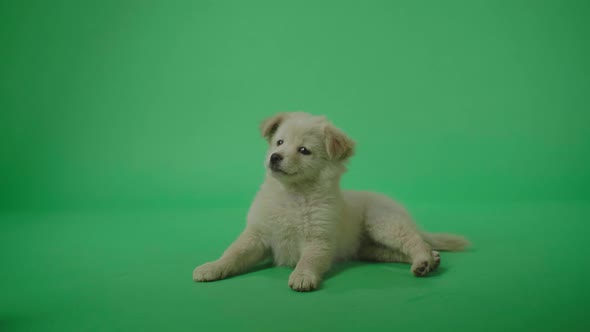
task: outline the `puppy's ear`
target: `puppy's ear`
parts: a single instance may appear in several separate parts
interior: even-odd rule
[[[279,113],[275,115],[264,120],[260,125],[260,131],[262,136],[268,140],[269,140],[276,131],[278,128],[280,124],[284,119],[286,117],[286,113]]]
[[[344,161],[350,157],[354,154],[354,149],[355,143],[343,132],[339,129],[335,127],[331,124],[327,124],[324,128],[326,150],[330,158],[335,160]]]

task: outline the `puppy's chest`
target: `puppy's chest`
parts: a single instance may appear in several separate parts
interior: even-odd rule
[[[326,212],[316,206],[293,202],[290,204],[271,210],[265,221],[267,232],[267,236],[268,244],[273,253],[274,258],[276,265],[283,265],[294,266],[300,258],[302,245],[307,241],[311,241],[320,238],[325,237],[329,234],[332,223]]]
[[[309,207],[293,205],[291,206],[278,207],[272,210],[266,217],[264,222],[268,228],[269,236],[274,239],[287,240],[298,240],[304,237],[317,223],[317,214]]]

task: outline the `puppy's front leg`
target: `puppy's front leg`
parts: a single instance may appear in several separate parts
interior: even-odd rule
[[[247,228],[229,248],[224,253],[221,258],[215,261],[204,264],[196,268],[193,272],[193,280],[200,282],[205,281],[213,281],[223,279],[229,276],[244,272],[258,263],[266,257],[267,250],[262,242],[259,234],[254,230]]]
[[[289,278],[289,287],[296,291],[304,292],[311,291],[317,288],[321,282],[324,273],[329,270],[333,260],[333,256],[330,244],[319,241],[305,243],[303,248],[301,257]]]

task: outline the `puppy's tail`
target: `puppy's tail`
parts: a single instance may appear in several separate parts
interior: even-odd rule
[[[463,237],[458,235],[442,233],[430,233],[422,232],[421,234],[423,238],[427,243],[431,245],[434,250],[447,251],[462,251],[466,249],[471,243]]]

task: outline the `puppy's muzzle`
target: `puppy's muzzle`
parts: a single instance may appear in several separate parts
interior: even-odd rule
[[[277,153],[273,153],[270,157],[270,166],[273,168],[277,167],[282,160],[283,160],[283,156]]]

